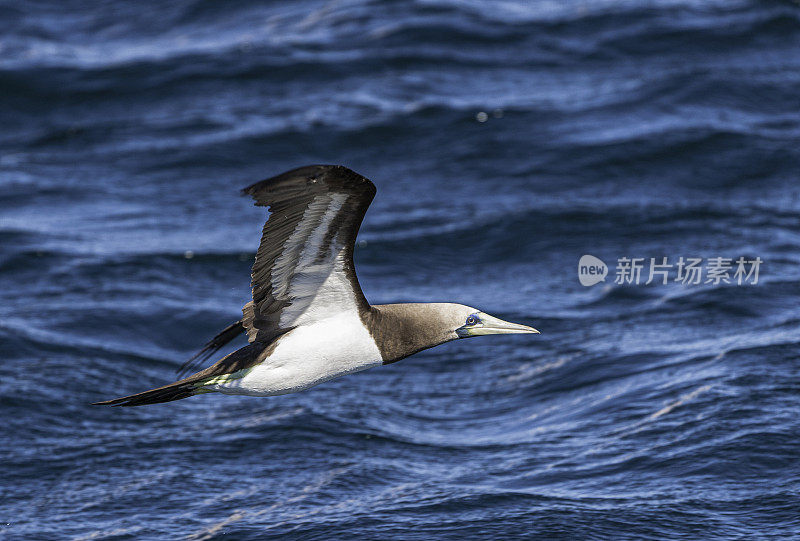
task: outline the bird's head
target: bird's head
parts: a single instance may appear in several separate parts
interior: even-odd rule
[[[505,321],[468,306],[460,305],[453,305],[452,313],[448,318],[456,338],[465,338],[477,336],[497,334],[537,334],[540,332],[532,327],[521,324]]]
[[[394,362],[425,349],[457,339],[492,334],[539,334],[538,330],[528,326],[505,321],[468,306],[451,303],[402,303],[396,304],[376,305],[372,307],[373,327],[374,336],[385,363]]]

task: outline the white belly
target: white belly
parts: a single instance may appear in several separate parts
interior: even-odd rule
[[[339,376],[359,371],[382,364],[380,352],[371,336],[355,313],[346,313],[296,328],[280,338],[274,351],[266,360],[252,369],[243,377],[216,384],[207,388],[228,394],[240,394],[256,396],[268,396],[297,392]]]

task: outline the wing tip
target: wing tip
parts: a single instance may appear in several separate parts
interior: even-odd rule
[[[324,177],[324,182],[328,184],[332,183],[339,183],[352,186],[354,182],[358,184],[368,186],[375,192],[375,186],[370,180],[349,168],[343,165],[323,164],[302,166],[257,182],[240,190],[241,195],[248,195],[254,197],[257,201],[261,191],[267,188],[279,188],[283,182],[300,179],[315,182],[317,178]]]
[[[90,405],[97,406],[116,406],[116,407],[124,405],[123,403],[127,398],[116,398],[118,399],[113,399],[91,403]]]
[[[240,334],[246,332],[243,323],[241,319],[226,327],[206,343],[201,350],[195,353],[192,357],[182,364],[180,368],[176,371],[176,378],[181,379],[198,368],[207,361],[223,347],[230,342]]]

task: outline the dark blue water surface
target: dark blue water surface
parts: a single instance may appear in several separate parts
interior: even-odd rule
[[[0,10],[0,328],[0,537],[11,539],[505,539],[525,537],[580,539],[788,538],[800,534],[800,4],[775,1],[704,0],[519,2],[479,0],[236,2],[185,0],[158,2],[3,1]],[[236,194],[239,187],[307,163],[342,163],[373,179],[379,191],[363,227],[355,257],[363,289],[371,302],[456,301],[541,329],[541,336],[501,336],[459,341],[294,395],[263,399],[210,395],[145,408],[95,408],[88,403],[166,384],[189,355],[239,314],[249,295],[249,272],[266,212]],[[618,258],[762,258],[758,284],[680,284],[618,285],[613,282]],[[592,253],[610,264],[606,282],[587,288],[578,283],[578,258]]]

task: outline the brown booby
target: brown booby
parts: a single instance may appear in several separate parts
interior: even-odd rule
[[[202,362],[244,331],[250,343],[207,368],[166,386],[123,397],[95,403],[101,405],[134,406],[167,402],[209,392],[258,396],[269,396],[297,392],[342,375],[394,362],[418,352],[455,339],[484,335],[540,332],[531,327],[503,321],[471,307],[449,303],[416,303],[369,305],[361,290],[354,270],[353,253],[358,229],[377,190],[372,182],[344,166],[316,165],[295,169],[245,188],[242,192],[253,197],[257,206],[269,207],[270,212],[252,270],[252,300],[243,307],[243,318],[220,332],[201,351],[180,368],[184,372]]]

